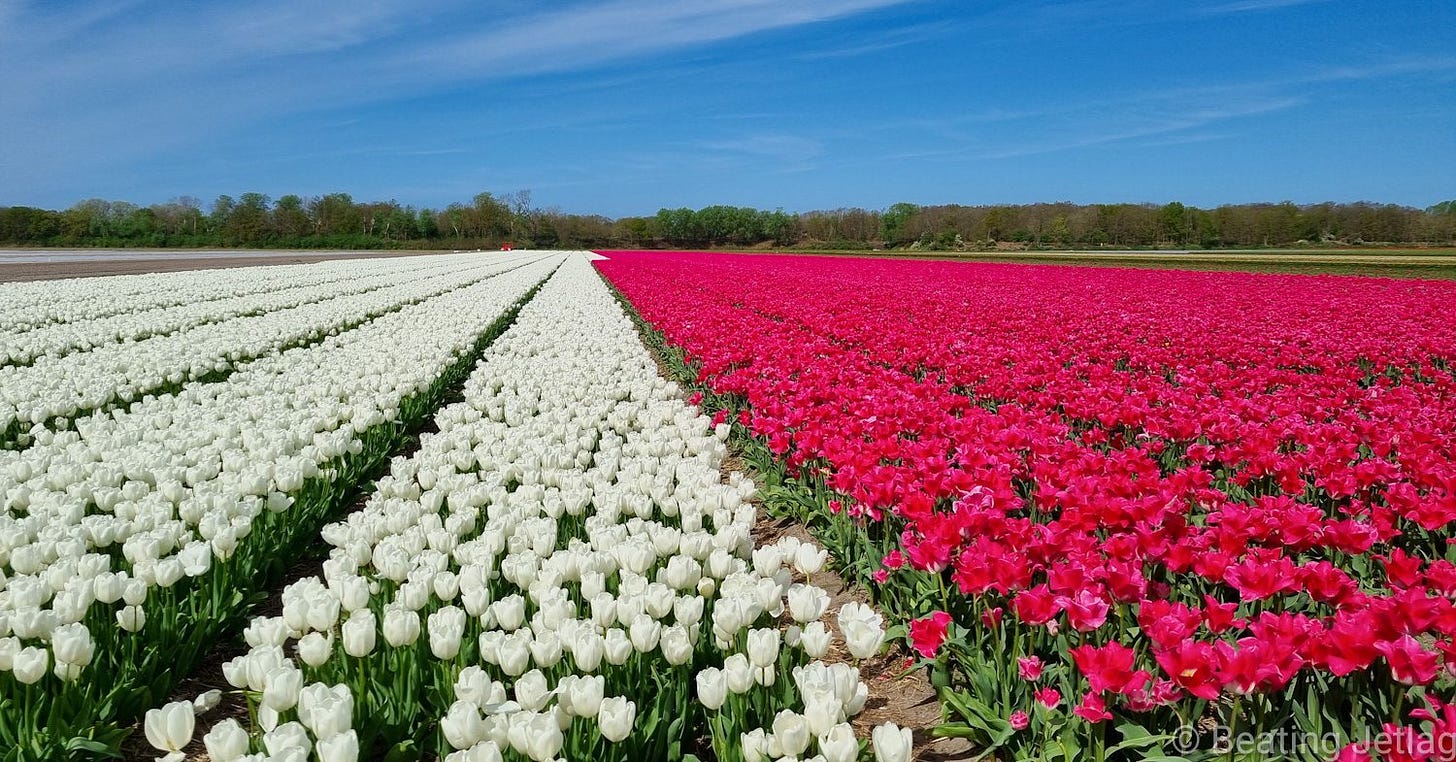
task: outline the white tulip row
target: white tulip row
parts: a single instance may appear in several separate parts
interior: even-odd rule
[[[416,260],[409,258],[347,261],[327,267],[301,267],[286,280],[280,279],[263,292],[246,268],[215,271],[216,283],[210,284],[218,297],[159,307],[140,307],[97,318],[48,323],[27,329],[0,331],[0,366],[30,363],[43,356],[57,356],[116,342],[140,340],[226,319],[281,310],[313,302],[370,291],[402,282],[445,273],[467,263],[460,257],[445,259],[432,257]],[[94,283],[96,293],[105,295],[108,283]],[[110,296],[109,303],[126,306],[125,300]]]
[[[380,272],[443,264],[459,258],[452,255],[433,255],[419,257],[332,261],[313,264],[295,264],[67,279],[0,284],[0,331],[21,331],[52,323],[94,319],[128,312],[197,303],[221,298],[272,291],[318,277],[318,273]]]
[[[677,385],[659,378],[631,323],[583,256],[566,262],[489,350],[464,388],[465,401],[442,409],[415,455],[396,459],[363,508],[321,533],[332,549],[321,578],[304,579],[285,590],[282,616],[256,618],[243,634],[252,649],[223,668],[229,681],[256,702],[257,728],[224,720],[203,737],[213,762],[320,759],[326,762],[353,762],[363,750],[414,739],[452,762],[516,759],[666,759],[674,718],[710,723],[716,747],[739,749],[748,759],[781,758],[842,762],[861,758],[861,746],[846,720],[862,708],[867,694],[856,667],[819,662],[829,649],[825,591],[793,579],[819,571],[827,559],[823,550],[791,540],[756,550],[752,544],[754,484],[737,472],[720,478],[728,431],[683,402]],[[148,717],[147,738],[174,760],[193,735],[192,704],[182,701]],[[877,652],[886,637],[877,614],[849,605],[838,616],[849,650],[861,658]],[[876,758],[902,762],[909,756],[905,733],[889,727],[876,731]]]
[[[233,368],[240,362],[350,327],[371,317],[450,291],[541,258],[542,254],[526,253],[468,263],[439,274],[359,294],[342,296],[255,316],[241,317],[130,343],[109,344],[86,352],[39,360],[32,365],[0,367],[0,433],[16,421],[31,427],[31,436],[51,418],[67,418],[117,401],[127,402],[158,389]]]
[[[6,512],[0,515],[0,683],[10,671],[21,684],[38,682],[35,662],[54,661],[57,678],[75,680],[91,661],[92,634],[82,620],[96,622],[93,604],[116,609],[112,626],[135,632],[146,624],[148,592],[203,573],[233,555],[264,511],[286,511],[300,487],[337,458],[361,448],[361,434],[396,417],[402,401],[430,386],[450,363],[470,351],[484,330],[561,262],[560,255],[537,255],[525,266],[387,314],[324,341],[252,362],[221,382],[188,384],[176,393],[143,400],[132,407],[77,420],[76,430],[44,435],[24,451],[0,451],[0,493]]]

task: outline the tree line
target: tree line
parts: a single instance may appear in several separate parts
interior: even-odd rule
[[[723,205],[659,210],[655,215],[617,218],[533,207],[529,190],[502,194],[480,193],[468,203],[452,203],[442,209],[417,208],[392,201],[359,202],[344,192],[306,198],[291,194],[274,199],[257,192],[220,196],[205,209],[196,198],[185,197],[147,207],[122,201],[86,200],[62,211],[20,206],[0,207],[0,244],[26,246],[117,247],[404,248],[493,248],[506,244],[537,248],[782,247],[791,248],[957,250],[1012,248],[1200,248],[1383,244],[1451,244],[1456,241],[1456,201],[1446,201],[1425,209],[1378,203],[1250,203],[1203,209],[1182,204],[1091,204],[1053,203],[981,206],[896,204],[882,210],[852,208],[793,213]]]

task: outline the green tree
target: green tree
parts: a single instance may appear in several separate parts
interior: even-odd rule
[[[880,238],[888,247],[907,243],[911,240],[908,228],[910,220],[919,212],[920,208],[913,204],[902,202],[893,205],[880,215]]]

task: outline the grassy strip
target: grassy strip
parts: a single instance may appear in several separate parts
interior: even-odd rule
[[[484,330],[470,349],[460,354],[428,388],[402,401],[398,417],[364,432],[361,449],[320,467],[320,473],[292,495],[295,504],[284,512],[262,512],[251,530],[270,542],[242,542],[230,560],[216,564],[199,578],[182,580],[171,588],[153,588],[146,607],[151,616],[140,633],[128,633],[115,626],[110,607],[92,607],[85,621],[96,642],[96,657],[87,672],[106,676],[104,681],[68,682],[62,691],[50,693],[22,689],[11,680],[0,700],[0,748],[10,749],[0,758],[8,762],[117,757],[128,728],[147,709],[166,699],[184,675],[196,667],[217,638],[240,627],[282,577],[293,560],[318,540],[319,530],[367,491],[395,453],[409,450],[444,400],[457,393],[486,349],[515,322],[520,310],[550,277],[549,273]],[[24,710],[40,732],[23,739],[12,727]]]
[[[534,263],[537,259],[518,266],[476,279],[431,295],[406,301],[389,308],[368,313],[355,320],[348,321],[340,325],[321,329],[267,352],[245,356],[229,362],[227,367],[175,383],[169,383],[143,390],[129,390],[115,395],[108,402],[96,407],[82,409],[50,420],[47,428],[53,431],[65,431],[78,420],[93,414],[128,408],[135,402],[150,396],[161,396],[177,392],[190,383],[217,383],[225,380],[242,366],[260,358],[314,345],[328,338],[357,328],[374,320],[437,297],[463,289]],[[8,427],[0,431],[0,449],[23,449],[31,444],[30,429],[18,420],[13,420]]]

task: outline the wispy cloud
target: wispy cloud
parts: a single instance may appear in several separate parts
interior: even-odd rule
[[[1257,12],[1281,9],[1288,7],[1318,3],[1328,2],[1328,0],[1237,0],[1233,2],[1222,3],[1207,9],[1207,13],[1218,14]]]
[[[946,22],[933,22],[888,29],[875,36],[871,42],[861,42],[858,38],[849,45],[843,45],[808,51],[800,54],[799,59],[809,61],[852,58],[925,43],[952,32],[953,26]]]
[[[1271,98],[1254,97],[1238,103],[1231,103],[1215,108],[1187,108],[1187,104],[1172,102],[1162,103],[1121,113],[1101,114],[1099,118],[1085,123],[1092,128],[1058,131],[1039,139],[977,153],[977,158],[1002,159],[1058,152],[1152,137],[1171,136],[1239,119],[1290,109],[1302,104],[1303,100],[1295,97]]]
[[[803,162],[818,156],[824,152],[824,146],[820,140],[795,135],[777,134],[759,134],[735,139],[704,142],[703,147],[711,151],[740,154],[782,161]]]
[[[510,1],[439,0],[424,6],[407,0],[271,0],[245,4],[90,1],[58,10],[12,0],[0,0],[0,115],[0,162],[11,185],[43,186],[55,177],[102,169],[236,138],[251,127],[305,112],[335,110],[552,72],[585,70],[648,55],[842,18],[909,0],[808,0],[787,5],[775,0],[706,0],[677,4],[638,0],[540,5]]]

